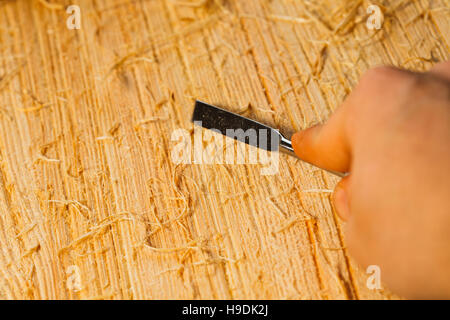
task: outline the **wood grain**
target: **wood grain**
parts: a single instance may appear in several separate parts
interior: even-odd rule
[[[386,290],[368,290],[365,273],[348,257],[343,236],[343,225],[331,207],[330,193],[337,181],[334,177],[282,154],[277,175],[260,175],[261,165],[175,164],[171,161],[172,132],[180,128],[192,130],[190,119],[195,98],[215,103],[291,132],[327,119],[367,69],[384,63],[424,71],[434,64],[449,58],[450,2],[443,0],[387,1],[378,3],[386,14],[382,29],[376,32],[366,29],[368,1],[275,1],[78,0],[81,11],[81,30],[69,30],[66,26],[68,1],[13,0],[0,3],[0,299],[383,299],[396,298]],[[80,287],[73,286],[74,279],[80,279]]]

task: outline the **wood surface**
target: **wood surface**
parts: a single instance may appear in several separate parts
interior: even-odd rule
[[[0,0],[0,299],[396,299],[387,289],[371,290],[366,286],[367,274],[352,261],[345,248],[344,225],[333,210],[330,195],[338,178],[281,154],[278,174],[262,176],[259,164],[174,164],[170,157],[173,144],[171,133],[181,128],[192,132],[191,115],[195,99],[212,102],[291,133],[327,119],[357,83],[361,74],[370,67],[387,64],[421,71],[449,58],[450,2],[443,0],[385,1],[203,0],[80,0],[74,1]],[[376,3],[386,15],[382,29],[370,31],[366,26],[368,5]],[[68,30],[66,6],[77,3],[81,10],[81,30]]]

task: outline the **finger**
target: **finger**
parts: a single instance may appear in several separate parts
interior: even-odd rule
[[[333,194],[333,200],[334,206],[339,216],[345,221],[349,219],[351,214],[350,209],[349,201],[350,197],[350,192],[349,186],[350,176],[347,176],[342,179],[338,183]]]
[[[350,152],[347,139],[345,132],[345,126],[346,108],[345,105],[337,110],[325,124],[315,126],[305,130],[295,133],[292,138],[292,143],[294,150],[297,155],[301,159],[318,167],[328,170],[343,172],[347,172],[350,166]]]
[[[442,62],[435,65],[430,71],[430,73],[446,79],[446,80],[450,80],[450,61],[445,61],[447,62]]]
[[[406,79],[410,79],[413,73],[391,67],[379,67],[370,70],[362,77],[358,85],[325,124],[317,126],[298,132],[292,136],[292,142],[294,151],[301,159],[323,169],[342,172],[349,172],[351,164],[352,155],[356,138],[368,125],[367,121],[371,121],[373,117],[379,116],[380,110],[375,111],[380,104],[385,104],[386,100],[386,92],[393,96],[392,86],[401,84]]]

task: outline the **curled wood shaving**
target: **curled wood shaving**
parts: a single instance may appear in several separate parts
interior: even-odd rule
[[[311,18],[307,19],[299,17],[295,17],[279,15],[269,15],[268,18],[274,20],[288,22],[303,24],[312,22],[313,21]]]
[[[40,250],[41,248],[41,247],[40,243],[37,243],[37,244],[26,250],[26,252],[20,257],[23,258],[28,257],[34,253]]]
[[[278,228],[272,231],[272,234],[279,233],[284,231],[288,229],[298,222],[310,221],[309,220],[311,219],[303,219],[294,216],[286,221],[285,223]]]
[[[306,189],[301,191],[304,193],[333,193],[333,190],[329,189]]]
[[[205,6],[208,2],[209,0],[190,1],[176,0],[170,0],[171,3],[175,5],[188,7],[197,8]]]
[[[36,161],[41,161],[51,163],[60,163],[60,160],[58,159],[53,159],[49,158],[42,154],[39,154],[37,157]]]
[[[59,250],[58,254],[60,254],[73,249],[82,243],[98,236],[105,232],[107,228],[117,223],[124,221],[132,221],[133,219],[127,214],[122,213],[112,216],[106,218],[98,224],[90,228],[90,231],[80,236],[67,245]]]
[[[59,3],[52,3],[47,0],[38,0],[38,2],[46,8],[50,10],[63,10],[65,6]]]

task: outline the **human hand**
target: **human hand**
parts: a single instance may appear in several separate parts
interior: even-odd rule
[[[378,265],[381,270],[381,279],[395,292],[409,298],[450,298],[450,61],[436,65],[430,72],[420,74],[388,67],[372,69],[365,74],[358,85],[326,123],[296,133],[292,138],[294,150],[300,158],[324,169],[351,173],[337,184],[333,197],[335,208],[341,218],[347,221],[345,226],[346,242],[350,254],[363,266]]]

